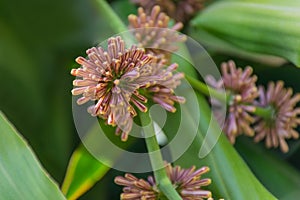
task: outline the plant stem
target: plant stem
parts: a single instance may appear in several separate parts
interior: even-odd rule
[[[144,126],[143,130],[145,135],[145,139],[150,159],[152,167],[154,170],[154,176],[159,189],[168,199],[176,200],[180,200],[182,199],[177,192],[173,186],[167,175],[166,171],[164,167],[161,167],[165,165],[164,164],[158,143],[155,134],[155,132],[152,120],[148,113],[139,112],[139,115],[143,128]]]
[[[262,117],[264,119],[268,120],[273,118],[274,114],[274,112],[275,112],[273,107],[272,106],[264,107],[266,108],[262,107],[257,107],[259,106],[255,107],[255,111],[253,113],[258,116]]]
[[[115,13],[108,3],[104,0],[95,0],[96,4],[96,6],[103,17],[104,17],[109,21],[107,21],[108,23],[114,31],[118,33],[126,31],[128,31],[127,27],[126,27],[122,21]]]
[[[218,100],[222,102],[228,102],[229,95],[222,93],[211,87],[207,85],[199,80],[185,74],[185,77],[192,86],[193,88],[197,90],[203,94],[207,96],[211,96]]]

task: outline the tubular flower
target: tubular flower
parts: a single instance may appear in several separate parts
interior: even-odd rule
[[[160,6],[162,10],[162,12],[166,12],[165,13],[173,18],[174,18],[176,11],[176,5],[173,0],[131,0],[131,2],[140,6],[144,9],[147,14],[151,13],[152,8],[156,5]]]
[[[201,176],[209,171],[209,167],[203,167],[197,170],[194,166],[188,169],[183,169],[179,166],[172,167],[169,163],[166,167],[167,174],[170,180],[180,196],[181,196],[183,200],[201,200],[206,199],[211,197],[211,192],[201,188],[210,184],[212,179],[207,178],[201,179]],[[115,178],[115,183],[119,185],[126,186],[123,190],[124,193],[121,194],[121,199],[139,200],[158,199],[161,194],[156,184],[154,177],[150,176],[148,177],[147,181],[137,178],[130,174],[125,174],[125,177],[121,177],[119,176]]]
[[[144,179],[139,179],[134,176],[131,174],[125,174],[125,177],[119,176],[115,178],[115,183],[122,186],[126,186],[123,188],[123,192],[121,195],[120,199],[123,200],[156,200],[158,196],[159,192],[155,185],[155,184],[152,179],[152,177],[149,177],[148,181],[142,180]]]
[[[183,199],[184,200],[202,200],[202,199],[211,197],[211,192],[206,190],[202,190],[201,186],[206,186],[210,184],[211,183],[211,179],[207,178],[201,179],[201,176],[209,171],[209,168],[205,166],[197,170],[196,170],[195,166],[192,167],[188,169],[183,169],[179,166],[172,167],[169,163],[166,168],[168,176],[178,192]]]
[[[293,92],[291,88],[284,88],[284,84],[282,81],[275,82],[270,82],[266,91],[263,86],[259,87],[259,99],[258,106],[266,108],[268,107],[272,109],[273,112],[271,117],[268,119],[258,118],[255,127],[256,135],[254,139],[255,142],[258,142],[265,138],[265,143],[268,148],[280,146],[281,151],[285,153],[288,152],[289,148],[285,140],[291,138],[295,139],[299,138],[299,133],[295,130],[300,123],[300,108],[295,108],[296,104],[300,101],[300,93],[293,96]]]
[[[121,134],[121,139],[125,142],[132,127],[133,119],[136,115],[135,107],[144,112],[148,111],[145,105],[147,98],[139,92],[142,90],[146,90],[161,83],[165,87],[176,87],[176,84],[170,85],[164,84],[165,80],[170,79],[177,83],[179,81],[176,75],[172,76],[172,71],[170,77],[165,73],[170,68],[174,68],[175,63],[167,68],[155,56],[148,54],[142,49],[133,46],[129,49],[125,49],[125,44],[121,37],[117,37],[108,39],[108,47],[106,52],[102,47],[87,49],[88,58],[78,57],[75,61],[82,66],[77,69],[72,69],[71,74],[80,78],[73,81],[73,85],[77,87],[72,90],[72,95],[83,95],[76,101],[80,105],[90,101],[95,101],[95,104],[88,108],[88,112],[93,116],[98,116],[106,120],[107,124],[114,126],[117,125],[116,134]],[[159,91],[153,91],[153,98],[161,92]],[[172,98],[173,92],[168,92],[168,98]],[[174,104],[174,101],[168,103]],[[163,103],[160,104],[164,107]]]
[[[197,12],[203,9],[205,0],[181,0],[177,1],[167,0],[130,0],[134,3],[144,8],[146,12],[146,13],[150,13],[152,8],[156,5],[160,6],[163,12],[167,13],[169,16],[177,21],[186,22],[188,22],[193,16],[197,14]]]
[[[177,64],[173,64],[169,66],[166,68],[162,67],[164,66],[163,61],[162,61],[157,64],[157,70],[152,72],[157,76],[161,76],[162,78],[155,84],[146,89],[151,95],[153,102],[157,103],[163,107],[165,109],[170,112],[174,112],[177,110],[174,106],[175,102],[179,103],[183,103],[185,102],[185,98],[180,96],[175,96],[174,94],[174,90],[181,82],[180,80],[184,77],[184,73],[179,73],[173,74],[173,70],[174,72],[177,68],[178,66]]]
[[[257,77],[251,74],[253,71],[251,67],[246,67],[245,71],[240,68],[236,68],[234,61],[230,61],[226,63],[222,63],[221,67],[222,71],[222,80],[216,81],[213,77],[209,76],[207,77],[207,81],[210,85],[218,90],[220,90],[224,87],[226,91],[228,91],[231,98],[230,99],[227,106],[227,111],[223,128],[224,133],[226,134],[232,144],[236,143],[235,142],[235,138],[239,135],[244,134],[248,136],[254,136],[254,131],[251,127],[251,125],[255,120],[249,113],[255,112],[255,108],[252,104],[258,95],[256,84]],[[219,110],[214,110],[214,113],[219,123],[223,113]],[[217,107],[222,105],[219,101],[215,99],[211,99],[212,105]]]
[[[134,35],[139,43],[138,46],[145,48],[147,53],[151,53],[159,57],[168,59],[171,53],[179,49],[174,43],[179,42],[183,42],[187,39],[184,35],[180,35],[177,31],[183,27],[182,23],[178,22],[170,29],[168,28],[169,20],[170,18],[164,13],[160,11],[160,6],[154,6],[149,16],[146,14],[143,8],[140,7],[138,10],[138,16],[132,14],[128,16],[129,24],[129,28],[133,30]]]

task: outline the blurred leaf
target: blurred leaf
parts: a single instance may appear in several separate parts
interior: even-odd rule
[[[137,11],[136,6],[132,3],[129,1],[125,0],[118,0],[114,1],[110,4],[113,9],[117,14],[123,22],[124,24],[128,24],[128,15],[133,14],[135,14]]]
[[[273,55],[282,57],[292,62],[300,67],[300,41],[299,37],[300,33],[300,26],[299,22],[300,18],[300,1],[290,1],[268,0],[254,1],[230,0],[228,1],[220,1],[213,4],[196,17],[192,22],[193,30],[192,35],[200,41],[203,41],[205,44],[212,45],[218,49],[234,51],[238,54],[240,50],[262,54]]]
[[[28,200],[36,199],[43,200],[54,199],[56,200],[65,199],[55,183],[50,179],[48,175],[43,169],[35,156],[22,137],[17,132],[0,111],[0,138],[1,136],[0,145],[0,174],[1,178],[0,185],[0,199],[11,200],[17,199]]]
[[[197,77],[197,74],[192,64],[193,60],[188,52],[187,46],[186,45],[181,43],[177,43],[179,48],[178,52],[174,53],[171,58],[171,63],[177,63],[179,67],[178,70],[179,71],[180,71],[193,77]],[[182,59],[183,58],[185,59]]]
[[[95,154],[97,157],[97,152],[102,151],[106,147],[105,140],[99,140],[98,135],[103,133],[99,133],[99,124],[95,124],[94,126],[90,127],[90,129],[84,138],[85,142],[84,144],[89,144],[88,150],[81,144],[73,153],[69,163],[64,181],[62,187],[62,192],[66,195],[67,199],[71,200],[76,199],[82,195],[90,189],[108,172],[110,168],[106,165],[100,162],[99,159],[95,158]],[[99,120],[100,125],[107,138],[117,146],[120,148],[125,149],[129,148],[136,140],[135,138],[129,137],[127,142],[122,142],[119,136],[115,136],[115,128],[111,126],[106,125],[103,120]],[[117,162],[121,154],[110,154],[111,157],[108,158],[104,156],[100,158],[102,160],[104,159],[112,165]]]
[[[77,139],[72,130],[72,120],[70,100],[71,95],[70,91],[72,83],[70,70],[66,67],[74,57],[97,40],[100,35],[104,35],[107,29],[99,19],[90,1],[81,0],[74,2],[70,0],[61,0],[45,1],[33,0],[27,1],[1,0],[0,6],[0,84],[6,87],[1,87],[0,98],[0,107],[28,140],[43,164],[56,180],[61,181],[63,177],[63,173],[73,146],[72,142]]]
[[[104,176],[109,169],[106,165],[104,165],[95,158],[81,145],[73,153],[68,167],[65,179],[62,186],[62,190],[63,192],[69,200],[77,199],[79,197],[87,191],[98,181]]]
[[[0,49],[0,62],[2,69],[10,73],[15,77],[19,79],[21,82],[27,86],[36,82],[37,78],[37,74],[32,67],[35,63],[33,59],[31,59],[27,50],[24,46],[19,40],[17,36],[11,29],[8,25],[3,22],[0,17],[0,36],[1,34],[0,41],[1,42]],[[31,88],[30,92],[37,89],[38,88]],[[16,59],[16,54],[18,55],[18,59]],[[36,97],[38,96],[33,96]]]
[[[238,140],[236,145],[237,149],[241,154],[249,165],[252,170],[259,180],[274,194],[281,200],[299,199],[300,194],[300,173],[295,169],[287,163],[279,158],[277,158],[273,155],[266,149],[254,144],[254,143],[249,141],[244,138]]]

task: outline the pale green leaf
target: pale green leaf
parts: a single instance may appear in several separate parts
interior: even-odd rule
[[[87,133],[84,139],[85,143],[90,145],[92,144],[95,148],[87,150],[82,143],[73,153],[69,163],[64,181],[62,187],[62,191],[66,196],[68,200],[72,200],[76,199],[85,193],[90,189],[109,171],[110,167],[106,165],[108,163],[112,166],[119,158],[120,154],[111,154],[111,157],[100,158],[105,160],[106,164],[101,162],[95,156],[97,151],[102,151],[102,147],[106,147],[105,143],[108,141],[101,140],[97,137],[99,134],[99,124],[94,124]],[[107,138],[111,141],[117,146],[123,149],[126,149],[132,145],[136,140],[135,138],[131,137],[125,143],[121,141],[120,137],[115,135],[115,128],[111,126],[106,125],[103,120],[100,120],[100,125]],[[96,153],[93,155],[91,154]]]
[[[67,199],[71,200],[76,199],[87,191],[98,181],[103,177],[110,168],[100,162],[95,158],[81,145],[73,152],[67,171],[67,172],[62,188],[63,193],[66,195]]]
[[[51,179],[41,166],[36,157],[28,145],[15,129],[8,121],[0,111],[0,138],[1,136],[0,145],[0,175],[1,179],[0,184],[0,199],[7,200],[15,200],[19,199],[26,200],[34,200],[32,199],[47,200],[51,199],[60,200],[65,199],[55,183]]]
[[[281,200],[286,200],[295,199],[299,198],[300,194],[300,173],[294,168],[285,161],[271,154],[269,150],[261,147],[250,141],[244,138],[237,140],[237,148],[259,180],[274,194]]]
[[[192,34],[195,37],[200,41],[213,46],[217,49],[219,48],[226,51],[228,45],[230,51],[235,51],[238,55],[240,50],[250,52],[258,54],[279,56],[293,62],[295,65],[300,66],[300,26],[299,22],[300,18],[300,1],[283,1],[273,0],[251,1],[233,0],[231,1],[220,1],[211,5],[195,18],[192,22],[193,29]],[[222,44],[218,47],[215,43]]]

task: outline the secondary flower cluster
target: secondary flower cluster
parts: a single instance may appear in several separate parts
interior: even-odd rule
[[[280,146],[282,152],[287,152],[289,148],[285,140],[292,138],[297,139],[299,136],[298,132],[294,130],[300,123],[300,108],[295,108],[300,99],[300,94],[293,95],[292,89],[288,88],[284,88],[284,83],[281,81],[275,82],[270,82],[266,90],[262,85],[257,88],[256,83],[257,77],[251,73],[253,72],[252,67],[247,67],[243,70],[240,68],[236,68],[234,61],[230,61],[221,65],[222,73],[222,78],[217,81],[212,76],[207,77],[207,83],[219,91],[224,87],[229,94],[229,99],[227,102],[227,112],[225,118],[225,122],[223,126],[223,130],[233,145],[237,136],[243,134],[250,136],[255,136],[253,141],[258,142],[265,138],[267,148]],[[216,99],[211,99],[211,103],[215,106],[219,106],[222,104]],[[218,121],[221,121],[221,112],[217,110],[214,113]]]
[[[145,48],[147,53],[153,54],[159,57],[159,58],[168,59],[170,58],[170,53],[174,52],[178,50],[176,43],[180,42],[184,42],[186,40],[186,36],[178,33],[178,32],[183,26],[182,22],[178,22],[173,26],[169,28],[169,22],[170,18],[163,12],[161,12],[160,6],[155,5],[151,10],[150,14],[148,16],[142,7],[138,8],[138,16],[132,14],[128,16],[129,28],[132,30],[135,37],[138,42],[138,46]]]
[[[166,167],[167,174],[174,187],[181,196],[183,200],[199,200],[206,199],[211,197],[211,192],[207,190],[203,190],[202,187],[210,184],[212,179],[206,178],[201,178],[201,176],[209,171],[209,167],[203,167],[197,170],[194,166],[188,169],[183,169],[179,166],[172,167],[169,163]],[[121,200],[158,200],[161,194],[156,184],[155,180],[153,176],[149,176],[147,180],[139,179],[131,174],[125,174],[125,177],[119,176],[115,178],[115,183],[122,186],[125,186],[121,195]]]
[[[125,42],[119,37],[113,37],[108,39],[108,46],[106,50],[101,47],[94,47],[86,51],[88,58],[78,57],[75,61],[82,66],[77,69],[72,69],[71,74],[79,78],[73,81],[73,85],[77,87],[72,90],[72,95],[82,95],[76,103],[83,104],[91,100],[96,103],[88,108],[88,112],[93,116],[98,116],[106,120],[107,124],[115,126],[117,125],[116,134],[121,134],[121,139],[125,142],[132,127],[133,119],[137,113],[136,108],[143,112],[147,111],[146,101],[149,99],[159,104],[168,111],[175,112],[174,102],[183,103],[185,99],[174,94],[174,90],[180,83],[180,79],[184,78],[182,73],[174,73],[177,67],[175,63],[168,66],[165,65],[166,61],[150,54],[146,54],[144,49],[133,46],[130,48],[125,48]]]
[[[130,0],[134,3],[142,7],[146,10],[147,13],[150,13],[152,8],[156,5],[159,5],[162,9],[165,12],[170,16],[178,21],[184,22],[184,23],[191,19],[194,15],[196,15],[198,11],[202,10],[204,6],[205,0],[181,0],[177,1],[171,0]]]

